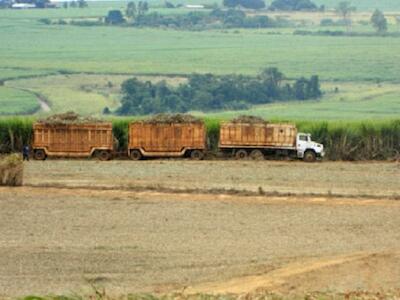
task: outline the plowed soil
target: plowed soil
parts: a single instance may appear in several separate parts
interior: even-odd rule
[[[312,164],[277,162],[227,162],[151,161],[141,163],[122,161],[101,163],[90,161],[65,161],[30,162],[25,164],[25,188],[0,188],[0,298],[36,294],[84,294],[92,290],[91,285],[104,287],[109,295],[137,292],[168,293],[178,291],[186,293],[246,293],[258,291],[273,291],[285,294],[299,294],[315,291],[343,292],[360,290],[387,291],[400,288],[400,202],[396,200],[399,193],[399,165],[386,163],[348,164],[344,163]],[[286,191],[291,195],[274,195],[258,191],[260,186],[263,191]],[[222,191],[235,188],[241,192],[236,193]]]

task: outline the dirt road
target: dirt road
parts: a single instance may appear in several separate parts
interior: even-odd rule
[[[153,184],[167,184],[175,188],[190,186],[188,182],[179,186],[179,178],[194,169],[203,172],[199,181],[192,180],[191,184],[203,188],[214,182],[218,187],[229,187],[235,183],[229,176],[237,176],[240,186],[255,188],[265,171],[254,164],[252,173],[247,162],[241,174],[231,174],[228,165],[223,172],[220,164],[203,170],[200,163],[152,162],[148,168],[136,163],[129,169],[121,162],[106,163],[109,168],[100,168],[100,163],[75,161],[71,163],[57,160],[55,166],[47,162],[30,164],[26,170],[26,180],[31,186],[19,188],[0,188],[0,298],[32,294],[54,294],[85,293],[91,290],[91,284],[104,287],[110,295],[134,292],[166,293],[179,290],[188,293],[243,293],[264,290],[286,293],[302,293],[310,291],[329,291],[340,292],[360,289],[374,291],[400,288],[400,201],[374,197],[293,196],[283,197],[193,193],[171,193],[152,191],[121,190],[122,185],[141,182],[138,177],[151,178]],[[384,188],[384,193],[390,195],[397,191],[392,176],[398,176],[396,164],[380,164],[375,174],[364,174],[365,169],[376,170],[372,166],[362,165],[326,165],[337,177],[341,191],[354,192],[369,178],[370,188]],[[277,183],[297,176],[307,164],[298,164],[285,178],[273,179]],[[272,163],[270,170],[288,169],[285,163]],[[113,173],[111,189],[99,189]],[[72,187],[77,185],[96,186],[96,189]],[[34,187],[39,184],[58,185],[58,187]],[[330,179],[320,173],[320,177],[329,185]],[[314,171],[323,170],[322,164],[316,164]],[[326,189],[321,183],[315,183],[317,189]],[[384,178],[372,180],[378,176],[387,176],[387,187]],[[294,192],[299,185],[288,185]],[[158,165],[162,168],[158,172],[152,168]],[[354,177],[354,183],[346,182]],[[91,172],[97,170],[95,177]]]

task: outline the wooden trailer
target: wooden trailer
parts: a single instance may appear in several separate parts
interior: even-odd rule
[[[111,122],[97,123],[61,124],[42,123],[38,122],[33,125],[34,135],[32,147],[34,158],[38,160],[43,160],[47,157],[90,157],[94,156],[102,160],[108,160],[112,158],[114,140],[112,130],[112,126]]]
[[[180,157],[187,156],[193,159],[203,159],[206,146],[206,131],[204,123],[200,122],[194,123],[158,123],[132,122],[129,126],[129,136],[128,155],[134,160],[138,160],[144,157]]]
[[[219,147],[222,151],[231,150],[236,157],[236,158],[241,159],[245,158],[249,155],[254,159],[261,158],[267,150],[273,151],[275,150],[296,151],[297,130],[295,125],[288,124],[252,123],[222,123],[220,129],[220,134]]]

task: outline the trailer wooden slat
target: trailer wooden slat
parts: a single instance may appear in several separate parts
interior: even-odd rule
[[[182,151],[191,149],[204,150],[206,147],[206,130],[204,124],[200,123],[161,123],[157,124],[141,122],[134,122],[129,125],[129,151],[134,149],[141,150],[142,154],[151,153],[149,156],[170,156],[168,155],[175,156]]]
[[[102,150],[113,151],[113,141],[112,124],[108,122],[103,123],[86,124],[57,124],[35,123],[33,127],[34,134],[32,147],[34,151],[38,149],[43,149],[50,156],[63,156],[76,157],[89,156],[97,149]]]
[[[291,147],[295,148],[296,144],[297,129],[294,125],[288,124],[260,124],[238,123],[222,123],[220,129],[220,139],[219,144],[220,148],[228,147],[229,148],[252,147]]]

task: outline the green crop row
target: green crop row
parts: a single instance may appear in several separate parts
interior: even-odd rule
[[[311,133],[313,140],[325,145],[328,160],[385,160],[399,158],[400,152],[400,119],[396,120],[368,121],[351,121],[351,122],[339,121],[335,122],[331,121],[294,121],[300,131],[303,132]],[[25,144],[29,144],[32,139],[32,130],[33,118],[23,118],[16,117],[0,119],[0,152],[3,153],[20,151]],[[128,136],[128,125],[131,119],[125,118],[112,119],[114,135],[118,141],[119,147],[119,151],[126,149]],[[222,119],[212,118],[204,118],[207,128],[209,148],[213,151],[217,150],[219,133],[219,126]]]

